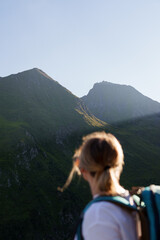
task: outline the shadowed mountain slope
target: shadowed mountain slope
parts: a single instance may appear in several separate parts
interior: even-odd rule
[[[24,122],[29,124],[29,127],[31,127],[33,132],[37,130],[36,134],[40,137],[43,131],[43,139],[46,135],[52,135],[53,131],[57,132],[56,131],[64,128],[70,131],[74,130],[77,128],[84,127],[87,125],[101,126],[104,124],[95,118],[84,111],[79,99],[66,89],[57,82],[52,79],[39,69],[34,69],[4,78],[0,79],[0,116],[4,117],[6,120],[13,121],[19,121]],[[80,107],[82,111],[80,111]]]
[[[82,136],[93,131],[99,131],[104,130],[112,133],[121,141],[125,154],[125,169],[122,179],[122,185],[129,188],[133,185],[144,185],[152,183],[160,184],[160,176],[158,172],[160,165],[160,148],[159,144],[160,134],[160,115],[152,115],[135,120],[125,122],[121,125],[111,126],[99,120],[89,111],[84,102],[75,96],[57,82],[52,79],[39,69],[33,69],[27,71],[0,79],[0,210],[0,239],[35,240],[70,240],[75,225],[79,217],[80,212],[91,197],[88,185],[81,180],[75,178],[67,190],[62,193],[57,191],[57,187],[63,185],[72,166],[72,155],[81,142]]]
[[[54,235],[58,239],[67,239],[73,226],[73,220],[84,199],[76,193],[68,194],[62,196],[57,191],[57,187],[63,184],[66,179],[72,164],[72,156],[78,136],[83,134],[87,131],[92,131],[96,127],[101,127],[106,124],[92,116],[80,100],[57,82],[52,79],[39,69],[34,69],[6,77],[0,79],[0,191],[1,195],[0,200],[0,239],[54,239],[49,237]],[[77,207],[70,218],[65,217],[65,208],[70,209],[70,201],[72,197]]]
[[[134,186],[138,186],[140,185],[145,186],[151,184],[160,184],[160,177],[159,173],[160,165],[160,140],[159,142],[160,136],[160,114],[156,114],[147,116],[133,120],[125,122],[117,126],[113,131],[123,145],[125,158],[125,165],[124,172],[122,176],[122,183],[126,186],[128,185],[129,187]]]
[[[159,113],[160,111],[160,103],[157,102],[143,95],[131,86],[115,84],[104,81],[100,83],[96,83],[93,87],[89,92],[87,96],[82,97],[82,99],[91,112],[98,118],[109,123],[114,123],[118,122],[137,118],[152,114]]]

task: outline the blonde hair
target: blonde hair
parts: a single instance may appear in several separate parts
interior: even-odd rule
[[[73,166],[69,176],[63,188],[59,188],[60,191],[63,191],[70,183],[75,172],[80,173],[80,169],[85,169],[96,179],[97,185],[100,191],[105,192],[112,195],[116,194],[116,185],[119,181],[120,175],[122,171],[124,162],[124,157],[122,148],[119,142],[112,134],[108,133],[102,132],[95,132],[84,137],[83,136],[83,141],[81,146],[75,152],[73,157],[74,161],[73,162]]]

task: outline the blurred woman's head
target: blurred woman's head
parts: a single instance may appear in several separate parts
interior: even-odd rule
[[[83,138],[82,144],[75,152],[73,157],[75,160],[73,164],[73,168],[71,172],[69,177],[68,182],[64,187],[68,185],[72,178],[74,172],[77,172],[79,174],[84,171],[90,174],[92,180],[92,177],[100,192],[105,192],[112,195],[117,194],[116,187],[119,182],[120,174],[121,174],[124,162],[124,157],[122,148],[118,140],[111,134],[103,132],[95,132],[90,134]]]

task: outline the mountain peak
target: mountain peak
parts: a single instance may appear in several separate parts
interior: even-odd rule
[[[34,68],[28,71],[32,71],[36,73],[39,73],[45,77],[49,79],[54,80],[53,78],[52,78],[43,71],[40,69],[38,68]]]
[[[4,78],[13,77],[13,78],[17,76],[30,76],[28,77],[35,76],[33,77],[37,76],[35,75],[40,76],[40,75],[51,80],[54,80],[56,82],[55,80],[48,75],[43,71],[41,69],[34,67],[36,68],[29,69],[24,71],[9,75],[9,76],[4,77],[0,77],[0,79]]]
[[[41,69],[37,68],[34,68],[24,71],[18,73],[18,75],[22,75],[20,74],[24,75],[25,74],[29,75],[27,74],[32,75],[33,73],[34,76],[38,74],[39,75],[40,74],[49,79],[53,80],[55,79],[53,79],[43,71]],[[14,75],[16,75],[15,73]]]
[[[93,85],[93,88],[106,87],[123,87],[135,89],[137,91],[135,88],[130,85],[122,84],[114,83],[107,81],[103,80],[102,82],[98,82]]]
[[[103,121],[110,123],[132,119],[160,112],[160,103],[157,102],[145,96],[131,86],[127,85],[122,85],[109,82],[103,80],[102,82],[94,84],[93,88],[89,91],[88,95],[83,97],[82,99],[89,109],[95,116]]]

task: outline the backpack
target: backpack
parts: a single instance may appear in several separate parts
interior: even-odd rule
[[[76,233],[77,239],[78,240],[84,240],[82,233],[82,224],[84,215],[88,208],[93,204],[97,202],[104,201],[108,201],[120,206],[125,209],[131,212],[136,211],[139,215],[139,217],[141,225],[141,229],[142,235],[140,239],[143,240],[160,240],[160,186],[152,185],[149,186],[144,188],[139,188],[136,190],[136,194],[132,195],[135,205],[131,205],[128,200],[123,197],[119,196],[99,196],[94,199],[90,202],[88,204],[82,212],[80,216],[79,222]]]

